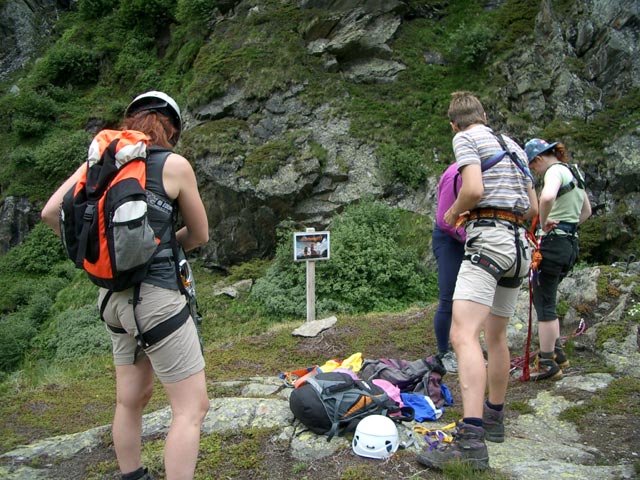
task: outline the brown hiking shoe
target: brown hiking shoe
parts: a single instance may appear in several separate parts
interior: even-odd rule
[[[534,367],[530,375],[530,380],[535,381],[548,379],[553,380],[560,380],[562,377],[562,371],[555,361],[556,360],[543,358],[537,355],[534,362]]]
[[[488,407],[485,402],[483,409],[483,424],[485,432],[485,440],[496,443],[503,443],[505,435],[504,424],[504,410],[498,411]]]
[[[554,359],[558,366],[562,368],[570,367],[570,363],[567,356],[562,347],[560,347],[556,346],[554,350]]]
[[[486,470],[489,466],[489,461],[487,448],[484,439],[485,434],[483,428],[459,422],[457,427],[457,431],[454,435],[454,440],[450,443],[441,443],[434,449],[428,449],[423,451],[417,455],[417,461],[421,464],[427,467],[441,470],[447,465],[453,463],[463,463],[468,465],[475,470]]]

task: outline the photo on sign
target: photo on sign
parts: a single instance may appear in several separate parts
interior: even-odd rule
[[[294,261],[317,260],[325,260],[329,259],[330,251],[330,234],[327,230],[322,232],[316,232],[294,233]]]

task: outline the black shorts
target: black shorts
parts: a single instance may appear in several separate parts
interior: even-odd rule
[[[552,234],[544,237],[541,242],[540,251],[543,257],[537,272],[533,278],[533,302],[536,312],[539,321],[552,321],[559,317],[556,310],[557,298],[557,291],[559,283],[571,270],[576,263],[579,252],[577,238],[570,235],[558,235]]]
[[[550,275],[557,275],[563,278],[571,271],[577,260],[579,252],[577,237],[570,235],[561,235],[551,234],[542,238],[540,249],[542,256],[542,260],[539,266],[539,271],[543,272]]]

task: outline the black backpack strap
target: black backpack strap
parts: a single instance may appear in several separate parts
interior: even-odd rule
[[[87,205],[83,215],[82,227],[78,242],[78,249],[75,261],[75,266],[78,268],[83,268],[85,256],[86,256],[89,233],[90,233],[96,211],[96,204],[90,201]]]
[[[185,305],[183,309],[165,321],[159,324],[144,333],[139,324],[136,313],[136,307],[140,299],[140,284],[136,284],[133,293],[133,311],[134,319],[138,333],[136,337],[138,344],[141,348],[146,349],[170,335],[183,325],[190,316],[188,305]]]
[[[119,334],[125,334],[128,332],[124,328],[113,326],[107,323],[104,318],[104,311],[106,308],[107,304],[113,293],[110,289],[106,294],[101,303],[99,311],[100,311],[100,318],[112,332]]]
[[[560,187],[557,193],[556,198],[568,193],[574,189],[577,188],[585,189],[585,185],[581,175],[577,170],[575,166],[563,162],[559,162],[552,165],[562,165],[568,168],[573,178],[569,183]]]

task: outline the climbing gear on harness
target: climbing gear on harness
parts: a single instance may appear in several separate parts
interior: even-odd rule
[[[505,270],[501,268],[489,257],[483,254],[475,253],[470,255],[466,255],[462,258],[465,260],[469,260],[472,264],[477,265],[482,268],[493,276],[498,280],[500,279]]]

